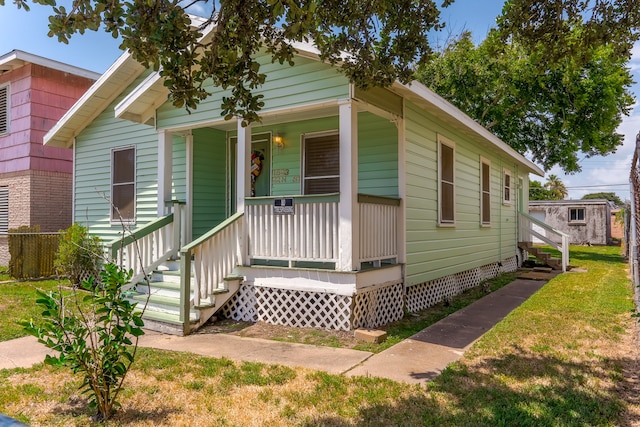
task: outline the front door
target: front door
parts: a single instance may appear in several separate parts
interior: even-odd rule
[[[271,132],[267,133],[261,133],[252,135],[251,166],[251,197],[271,196]],[[237,138],[232,136],[229,140],[230,153],[228,166],[230,179],[228,183],[228,201],[229,208],[228,215],[233,214],[236,210],[235,201],[236,181]]]

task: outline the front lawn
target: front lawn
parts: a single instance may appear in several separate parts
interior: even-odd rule
[[[60,284],[68,286],[68,282],[61,282],[54,280],[47,280],[45,281],[11,281],[0,283],[0,341],[4,341],[20,337],[27,335],[21,326],[17,324],[18,321],[38,318],[43,309],[35,305],[36,293],[36,289],[47,291],[57,288]]]
[[[190,354],[141,349],[121,396],[122,408],[108,425],[147,426],[270,426],[274,425],[317,426],[603,426],[632,425],[639,412],[637,392],[630,381],[632,364],[637,363],[636,321],[630,317],[632,290],[626,274],[626,264],[618,254],[620,248],[576,247],[572,249],[572,264],[588,272],[563,274],[552,280],[479,340],[463,358],[426,386],[407,385],[376,378],[352,378],[307,370],[202,357]],[[40,365],[33,368],[0,371],[0,411],[35,426],[92,425],[85,398],[76,391],[80,379],[66,371]]]

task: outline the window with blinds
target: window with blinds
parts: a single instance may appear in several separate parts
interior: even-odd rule
[[[481,223],[486,226],[491,224],[491,167],[489,161],[481,158]]]
[[[9,85],[0,86],[0,135],[9,133],[9,121],[10,105],[9,101],[10,97]]]
[[[114,149],[112,152],[112,175],[111,198],[111,220],[114,222],[122,221],[129,224],[135,222],[135,147],[129,147],[122,149]]]
[[[4,234],[8,233],[9,227],[9,188],[6,186],[1,186],[0,189],[0,234]]]
[[[320,194],[335,193],[339,192],[340,186],[339,153],[339,136],[336,132],[329,134],[307,135],[303,139],[304,149],[303,178],[303,194]]]

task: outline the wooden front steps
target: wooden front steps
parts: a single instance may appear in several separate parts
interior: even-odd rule
[[[531,243],[525,242],[518,243],[518,247],[529,254],[535,257],[540,264],[546,265],[550,267],[554,270],[558,270],[562,271],[562,259],[554,257],[550,253],[546,252],[540,247],[535,246]]]
[[[167,263],[151,274],[148,282],[142,281],[135,285],[133,294],[129,297],[131,301],[139,303],[137,307],[141,309],[146,306],[143,316],[144,328],[164,333],[176,335],[182,335],[193,332],[209,320],[239,288],[243,278],[233,277],[225,279],[223,288],[215,289],[209,301],[200,301],[199,305],[194,305],[193,290],[190,295],[189,308],[189,326],[185,328],[180,318],[181,301],[180,299],[181,291],[179,263]],[[196,280],[192,278],[192,284]]]

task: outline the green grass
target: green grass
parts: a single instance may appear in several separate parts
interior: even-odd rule
[[[0,341],[4,341],[20,337],[27,335],[22,327],[16,323],[21,320],[26,320],[39,317],[42,309],[35,305],[36,295],[36,289],[47,291],[56,289],[61,282],[64,286],[68,286],[68,282],[62,282],[51,280],[44,281],[15,281],[4,283],[0,283]]]
[[[482,284],[450,298],[448,301],[440,303],[416,313],[407,313],[403,319],[380,328],[386,331],[388,338],[383,342],[379,344],[371,343],[361,343],[353,348],[360,350],[378,353],[388,348],[413,335],[453,313],[471,304],[486,295],[487,291],[492,292],[497,290],[515,280],[517,274],[513,273],[505,273],[486,281]]]
[[[426,386],[408,385],[371,377],[349,377],[259,363],[240,363],[190,354],[141,349],[122,397],[123,408],[108,425],[203,425],[388,426],[613,426],[625,424],[623,416],[626,409],[639,405],[622,395],[629,327],[636,321],[630,317],[633,301],[625,263],[616,247],[573,247],[571,264],[588,272],[562,274],[549,282],[476,342],[464,356]],[[0,411],[30,424],[58,426],[65,425],[89,425],[91,414],[75,391],[79,379],[64,371],[40,365],[30,369],[0,371]],[[397,326],[400,334],[409,334],[414,326]]]

